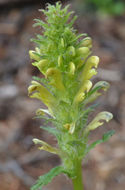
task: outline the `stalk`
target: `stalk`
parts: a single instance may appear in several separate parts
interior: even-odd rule
[[[74,190],[84,190],[84,188],[82,180],[82,166],[81,162],[77,162],[79,163],[75,163],[77,164],[76,167],[76,177],[73,179],[72,180]]]

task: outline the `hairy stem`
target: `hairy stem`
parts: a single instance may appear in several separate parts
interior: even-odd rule
[[[73,179],[72,180],[73,185],[74,189],[75,190],[84,190],[84,188],[82,180],[82,166],[81,162],[77,162],[76,165],[76,170],[75,174],[76,172],[76,177]]]

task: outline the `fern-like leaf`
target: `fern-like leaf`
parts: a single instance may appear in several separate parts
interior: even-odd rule
[[[58,166],[52,169],[46,174],[42,176],[39,177],[36,183],[36,184],[31,187],[31,190],[42,190],[42,188],[45,184],[46,185],[51,182],[54,177],[64,172],[64,168],[62,166]]]

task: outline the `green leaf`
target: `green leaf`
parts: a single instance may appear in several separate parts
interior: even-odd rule
[[[31,190],[36,190],[41,189],[42,190],[42,188],[45,184],[46,185],[51,182],[53,178],[61,173],[65,172],[64,171],[64,168],[62,166],[58,166],[54,168],[49,171],[48,173],[44,175],[39,177],[36,183],[36,184],[31,187]]]
[[[41,20],[39,19],[35,19],[33,20],[37,23],[33,24],[33,27],[40,26],[46,29],[47,27],[48,29],[48,24],[47,24]]]
[[[45,130],[52,134],[58,138],[60,132],[55,128],[51,127],[44,126],[40,126],[40,128]]]
[[[47,116],[40,115],[38,116],[33,117],[33,119],[44,119],[45,121],[45,123],[47,123],[51,122],[55,124],[55,123],[59,123],[58,122],[56,119],[50,118],[45,117]]]
[[[114,135],[115,134],[115,130],[110,130],[112,131],[109,131],[103,135],[103,139],[102,137],[103,142],[108,141],[110,137]]]
[[[89,145],[86,150],[85,153],[86,155],[91,149],[95,148],[96,145],[100,144],[109,140],[111,136],[112,137],[115,133],[115,132],[116,131],[112,130],[110,131],[109,131],[103,135],[102,139],[96,141]]]

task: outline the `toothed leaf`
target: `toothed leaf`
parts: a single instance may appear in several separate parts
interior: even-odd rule
[[[58,166],[52,169],[46,174],[42,176],[39,177],[36,183],[36,184],[31,187],[31,190],[40,190],[38,189],[42,190],[43,186],[44,186],[51,182],[53,178],[60,174],[64,172],[64,170],[62,166]]]

